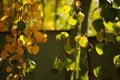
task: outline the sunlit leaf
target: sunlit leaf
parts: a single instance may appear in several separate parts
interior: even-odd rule
[[[79,42],[79,43],[81,47],[86,48],[88,45],[88,40],[86,36],[82,36]]]
[[[107,22],[109,23],[104,22],[105,27],[109,30],[112,31],[110,30],[114,30],[113,27],[113,23],[111,22]]]
[[[119,67],[120,67],[120,55],[115,55],[113,59],[113,62],[116,68]]]
[[[80,41],[81,37],[82,36],[78,35],[76,36],[75,36],[74,40],[78,43]]]
[[[99,55],[103,55],[103,54],[107,55],[110,51],[110,47],[111,48],[109,44],[100,43],[95,46],[96,51],[98,54]]]
[[[62,10],[64,11],[62,11],[68,18],[71,8],[71,6],[65,5]]]
[[[32,60],[29,61],[30,68],[35,69],[36,65],[36,63]]]
[[[111,75],[109,74],[110,72],[109,67],[101,66],[99,66],[93,69],[94,75],[102,80],[105,79],[109,79],[110,76],[104,76],[107,75]]]
[[[81,6],[81,2],[78,0],[76,1],[76,5],[77,7]]]
[[[68,20],[68,24],[73,25],[71,26],[75,26],[77,22],[77,20],[72,18],[71,16]]]
[[[62,38],[65,39],[69,37],[69,34],[66,32],[62,32],[60,33]]]
[[[88,70],[87,66],[83,66],[81,67],[80,76],[80,80],[89,80],[88,74]]]
[[[58,34],[57,33],[56,38],[57,41],[61,40],[61,36],[62,35]]]
[[[32,45],[34,41],[35,40],[31,37],[25,37],[25,41],[26,45]]]
[[[101,70],[102,67],[100,66],[95,68],[94,69],[93,71],[95,76],[98,77],[102,74],[100,70]]]
[[[85,16],[82,12],[78,12],[78,16],[80,17],[81,21],[84,21]]]
[[[118,42],[120,42],[120,36],[116,36],[117,43]]]
[[[24,46],[25,44],[25,36],[24,35],[20,35],[19,38],[19,40],[21,40]]]
[[[104,54],[103,49],[104,44],[102,43],[100,43],[96,45],[95,48],[98,54],[100,55]]]
[[[67,62],[65,66],[66,66],[67,71],[71,70],[75,70],[76,66],[76,64],[73,60],[73,62],[70,62],[68,59]]]

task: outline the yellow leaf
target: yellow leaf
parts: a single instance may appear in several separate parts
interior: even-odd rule
[[[1,55],[1,57],[4,61],[7,57],[7,54],[5,50],[2,50]]]
[[[4,49],[6,52],[11,50],[12,45],[8,43],[7,42],[4,46]]]
[[[24,49],[20,47],[19,46],[16,50],[16,53],[21,56],[24,54]]]
[[[79,43],[81,47],[86,48],[88,45],[88,40],[86,36],[82,36],[79,42]]]
[[[6,69],[6,70],[8,73],[12,71],[12,67],[11,66],[7,66]]]

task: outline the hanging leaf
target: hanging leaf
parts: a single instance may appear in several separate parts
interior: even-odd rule
[[[65,64],[63,63],[65,62],[63,62],[59,59],[56,58],[54,65],[54,68],[59,70],[60,72],[62,70]]]
[[[57,33],[56,38],[57,41],[61,40],[61,36],[62,35],[58,34]]]
[[[79,42],[79,43],[81,47],[86,48],[88,45],[88,40],[86,36],[82,36]]]
[[[81,21],[84,21],[85,16],[82,12],[78,12],[78,16],[80,17]]]
[[[118,42],[120,42],[120,36],[116,36],[117,43]]]
[[[65,51],[70,55],[74,52],[74,48],[71,48],[71,45],[67,44],[64,46]]]
[[[28,59],[26,63],[26,67],[25,72],[32,72],[36,67],[36,63],[32,60]]]
[[[69,58],[66,59],[66,64],[65,64],[67,71],[71,70],[75,70],[76,66],[76,63]]]
[[[79,42],[81,38],[81,37],[82,36],[78,35],[77,36],[76,35],[74,39],[78,44]]]
[[[88,70],[87,66],[83,66],[81,67],[80,76],[80,80],[89,80],[88,74]]]
[[[102,70],[101,72],[102,67],[100,66],[99,66],[95,68],[94,69],[93,71],[95,76],[98,77],[102,75]]]
[[[114,34],[112,33],[108,33],[110,32],[106,33],[106,38],[108,42],[115,42]]]
[[[97,32],[97,33],[96,37],[99,42],[103,41],[104,37],[102,30],[101,32]]]
[[[66,32],[61,32],[60,34],[63,39],[67,39],[69,36],[70,35]]]
[[[100,43],[95,46],[96,51],[98,54],[99,55],[107,54],[106,55],[110,52],[110,45],[102,43]]]
[[[120,55],[115,55],[113,59],[113,62],[116,68],[119,67],[120,67]]]
[[[101,15],[105,20],[107,22],[111,21],[112,23],[114,21],[117,15],[118,14],[116,9],[114,8],[105,8],[107,9],[103,9],[101,13]]]
[[[23,31],[25,29],[26,25],[24,21],[20,20],[21,21],[17,22],[17,28],[19,31]]]
[[[104,44],[102,43],[100,43],[95,46],[96,52],[100,55],[105,54],[103,52],[103,48]]]
[[[97,32],[102,31],[100,30],[104,27],[103,20],[101,19],[97,19],[93,21],[92,24],[94,28]]]
[[[68,20],[68,24],[73,25],[71,26],[75,26],[77,22],[77,20],[72,18],[71,16]]]

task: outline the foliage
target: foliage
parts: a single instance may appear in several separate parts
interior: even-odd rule
[[[70,41],[71,34],[66,38],[64,40],[66,44],[65,44],[64,48],[67,54],[62,54],[62,58],[58,56],[55,60],[53,67],[52,71],[54,74],[54,69],[57,70],[56,74],[64,68],[71,73],[70,80],[87,80],[92,79],[94,78],[89,75],[93,75],[91,73],[93,73],[95,78],[98,80],[115,80],[120,79],[120,67],[119,60],[120,62],[120,57],[119,53],[114,53],[113,54],[114,49],[119,49],[120,47],[120,28],[119,30],[120,24],[120,4],[119,6],[120,1],[118,0],[99,0],[99,5],[94,8],[96,9],[93,9],[93,13],[88,13],[88,15],[91,14],[90,16],[94,16],[94,14],[97,17],[93,17],[89,17],[93,19],[92,20],[91,22],[89,18],[89,20],[92,24],[89,23],[93,30],[96,34],[95,35],[96,38],[95,41],[91,40],[89,36],[90,36],[88,32],[88,35],[86,35],[87,32],[83,34],[81,34],[81,28],[83,28],[82,23],[84,20],[84,15],[80,10],[81,4],[80,0],[75,0],[73,3],[74,6],[73,7],[70,12],[70,19],[68,19],[68,24],[72,24],[70,25],[75,27],[72,28],[77,28],[78,32],[75,37],[74,40],[76,42],[76,46],[72,47]],[[103,64],[96,65],[98,66],[93,66],[92,72],[91,71],[89,57],[94,54],[100,56],[98,57],[103,59]],[[113,61],[115,69],[115,73],[112,72],[110,64],[108,65],[106,60],[109,55],[113,55],[114,54]],[[56,36],[57,41],[58,40],[62,40],[64,39],[60,36],[61,34],[61,33]],[[57,66],[58,66],[58,64],[54,64],[58,62],[59,64],[59,60],[60,62],[59,67],[54,67]],[[115,46],[115,48],[112,47]],[[93,6],[92,4],[91,6]],[[96,12],[97,10],[97,13]],[[66,33],[67,35],[67,32]]]
[[[6,80],[22,80],[26,75],[26,73],[29,73],[35,69],[36,65],[36,63],[32,60],[25,58],[24,59],[24,55],[27,55],[28,53],[33,55],[37,55],[39,53],[40,49],[39,43],[45,43],[47,40],[47,34],[43,32],[40,31],[40,30],[42,27],[42,20],[41,13],[40,4],[34,0],[1,0],[1,2],[0,2],[2,7],[0,7],[0,11],[4,11],[0,13],[0,32],[7,33],[5,36],[5,40],[4,44],[1,40],[0,51],[0,56],[2,60],[3,61],[7,60],[9,64],[6,68],[6,70],[9,74]]]

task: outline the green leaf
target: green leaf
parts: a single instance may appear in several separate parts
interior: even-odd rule
[[[81,47],[86,48],[88,45],[88,40],[86,36],[82,36],[79,42],[79,43]]]
[[[117,9],[113,8],[106,8],[101,11],[101,15],[105,20],[107,22],[111,21],[112,23],[114,21],[118,13],[116,12],[118,12]]]
[[[17,22],[17,29],[21,31],[23,31],[25,29],[26,25],[24,21],[20,20],[21,21]]]
[[[70,35],[66,32],[61,32],[60,34],[63,39],[67,39],[69,36]]]
[[[65,64],[64,61],[61,60],[57,57],[55,60],[54,64],[54,68],[59,70],[60,72],[62,70]]]
[[[58,34],[57,33],[56,38],[57,41],[61,40],[61,36],[62,35]]]
[[[107,32],[106,34],[106,38],[108,42],[115,42],[114,34],[112,33]]]
[[[106,55],[110,53],[110,50],[111,48],[109,44],[104,44],[103,49],[103,53]]]
[[[120,55],[116,55],[115,57],[114,55],[113,62],[116,68],[119,67],[120,67]]]
[[[93,71],[95,76],[99,78],[101,79],[99,80],[104,80],[105,79],[106,80],[107,78],[108,77],[104,75],[109,75],[110,72],[109,67],[101,66],[99,66],[93,69]],[[109,80],[109,79],[108,78],[108,80]]]
[[[106,28],[111,31],[114,30],[113,27],[113,23],[111,22],[107,22],[109,23],[104,22],[105,28]]]
[[[99,5],[100,7],[105,8],[108,2],[106,1],[108,0],[99,0]]]
[[[103,32],[97,32],[96,39],[97,37],[97,40],[101,42],[102,40],[103,42],[104,37]]]
[[[88,67],[86,66],[82,66],[81,68],[80,75],[84,75],[85,76],[86,75],[88,71]]]
[[[120,42],[120,36],[116,36],[117,43],[118,42]]]
[[[73,61],[69,58],[66,59],[66,64],[65,64],[67,71],[72,70],[76,69],[75,68],[75,62]]]
[[[103,53],[103,48],[104,44],[102,43],[100,43],[95,46],[96,52],[100,55],[104,54]]]
[[[67,71],[71,70],[75,70],[76,66],[75,62],[73,61],[74,62],[67,63],[66,66]]]
[[[103,20],[101,19],[97,19],[95,20],[94,20],[92,24],[94,28],[98,33],[99,30],[100,32],[103,27],[104,27]]]
[[[66,52],[70,51],[72,49],[70,45],[69,44],[65,44],[64,48]]]
[[[71,16],[68,20],[68,24],[73,25],[71,26],[75,26],[77,22],[77,20],[72,18]]]
[[[102,43],[100,43],[95,46],[96,51],[98,54],[99,55],[108,54],[110,51],[110,45]]]

